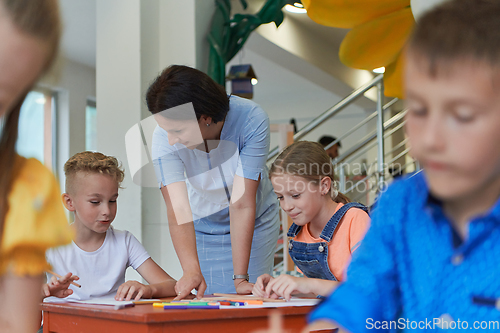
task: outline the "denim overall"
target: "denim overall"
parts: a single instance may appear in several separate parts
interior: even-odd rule
[[[333,215],[324,228],[320,235],[324,242],[316,243],[307,243],[295,241],[292,239],[289,240],[289,253],[296,266],[302,271],[304,275],[310,278],[316,278],[337,281],[330,269],[328,263],[328,244],[331,240],[339,223],[347,211],[351,208],[358,208],[363,210],[368,213],[368,208],[359,203],[353,202],[344,205]],[[293,223],[287,234],[288,237],[295,237],[302,228],[294,223]]]

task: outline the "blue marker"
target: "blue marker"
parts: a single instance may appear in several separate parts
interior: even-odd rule
[[[238,307],[239,306],[243,306],[246,304],[243,302],[236,302],[230,301],[231,305],[234,306]]]

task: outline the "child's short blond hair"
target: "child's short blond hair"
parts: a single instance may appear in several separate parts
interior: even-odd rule
[[[64,168],[66,179],[65,187],[67,193],[73,190],[75,176],[79,173],[97,173],[107,175],[111,177],[120,185],[124,178],[124,172],[119,161],[114,157],[95,152],[86,151],[78,153],[73,156],[65,163]]]

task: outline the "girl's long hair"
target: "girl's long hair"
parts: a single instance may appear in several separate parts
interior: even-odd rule
[[[347,203],[351,201],[348,197],[337,191],[334,175],[334,168],[329,157],[322,146],[319,143],[307,141],[299,141],[285,148],[272,164],[270,171],[270,177],[285,173],[301,177],[311,182],[317,183],[319,185],[321,180],[325,177],[331,178],[331,187],[329,191],[332,200],[339,203]]]

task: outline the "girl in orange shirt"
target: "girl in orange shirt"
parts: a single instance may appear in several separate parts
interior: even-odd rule
[[[327,296],[342,281],[353,252],[358,246],[369,226],[369,218],[366,207],[358,203],[353,203],[344,195],[337,191],[334,180],[334,168],[329,157],[319,143],[303,141],[290,145],[280,154],[271,167],[269,175],[282,208],[292,219],[293,223],[288,232],[290,239],[288,246],[290,255],[296,265],[307,278],[302,278],[285,275],[273,278],[268,274],[261,275],[253,287],[253,294],[262,297],[285,297],[288,301],[293,293]]]

